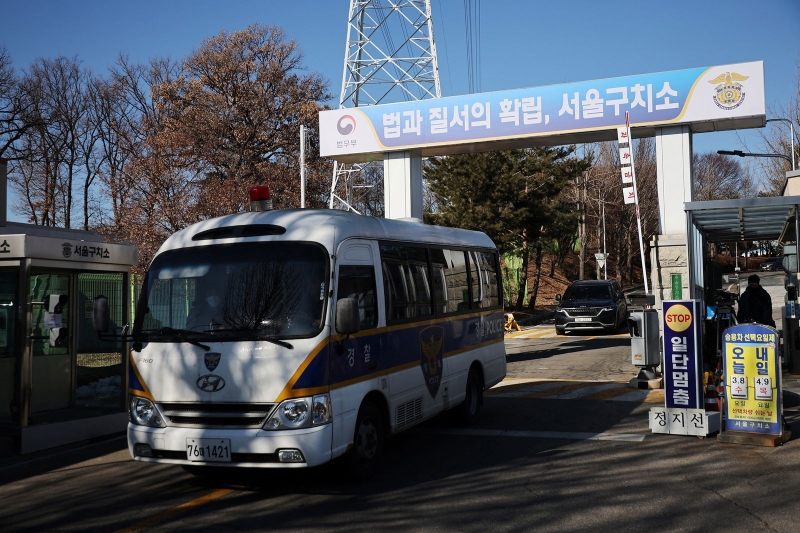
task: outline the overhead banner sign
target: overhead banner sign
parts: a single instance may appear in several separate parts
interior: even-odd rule
[[[657,125],[714,123],[713,130],[763,126],[765,111],[763,61],[752,62],[547,86],[353,108],[320,111],[320,155],[347,162],[375,159],[385,152],[419,149],[424,156],[456,153],[473,149],[477,143],[492,142],[503,148],[514,146],[522,140],[531,138],[608,130],[607,140],[613,140],[617,126],[625,123],[625,112],[629,112],[631,128]],[[742,121],[758,117],[755,122]]]

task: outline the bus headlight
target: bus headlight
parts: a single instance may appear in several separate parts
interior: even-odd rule
[[[267,430],[273,430],[296,429],[325,424],[330,422],[331,418],[330,400],[328,394],[311,397],[289,399],[281,403],[263,427]]]
[[[144,426],[157,427],[164,427],[163,421],[155,405],[149,399],[133,396],[130,401],[130,406],[129,415],[132,423]]]

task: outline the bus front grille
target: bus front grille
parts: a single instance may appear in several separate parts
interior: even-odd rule
[[[265,404],[231,403],[172,403],[158,403],[157,406],[170,425],[182,427],[223,428],[256,428],[262,426],[275,407],[275,403]]]

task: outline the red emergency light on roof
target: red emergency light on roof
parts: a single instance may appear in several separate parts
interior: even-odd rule
[[[254,186],[249,189],[250,211],[266,211],[272,209],[271,193],[269,187],[265,185],[260,186]]]

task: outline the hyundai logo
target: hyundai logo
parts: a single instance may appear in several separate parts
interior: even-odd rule
[[[224,379],[220,376],[209,374],[198,377],[196,383],[197,387],[202,391],[207,392],[215,392],[220,390],[224,388],[225,384]]]
[[[348,135],[354,131],[356,126],[355,120],[352,116],[348,115],[343,115],[339,120],[337,124],[337,128],[338,132],[342,135]]]

